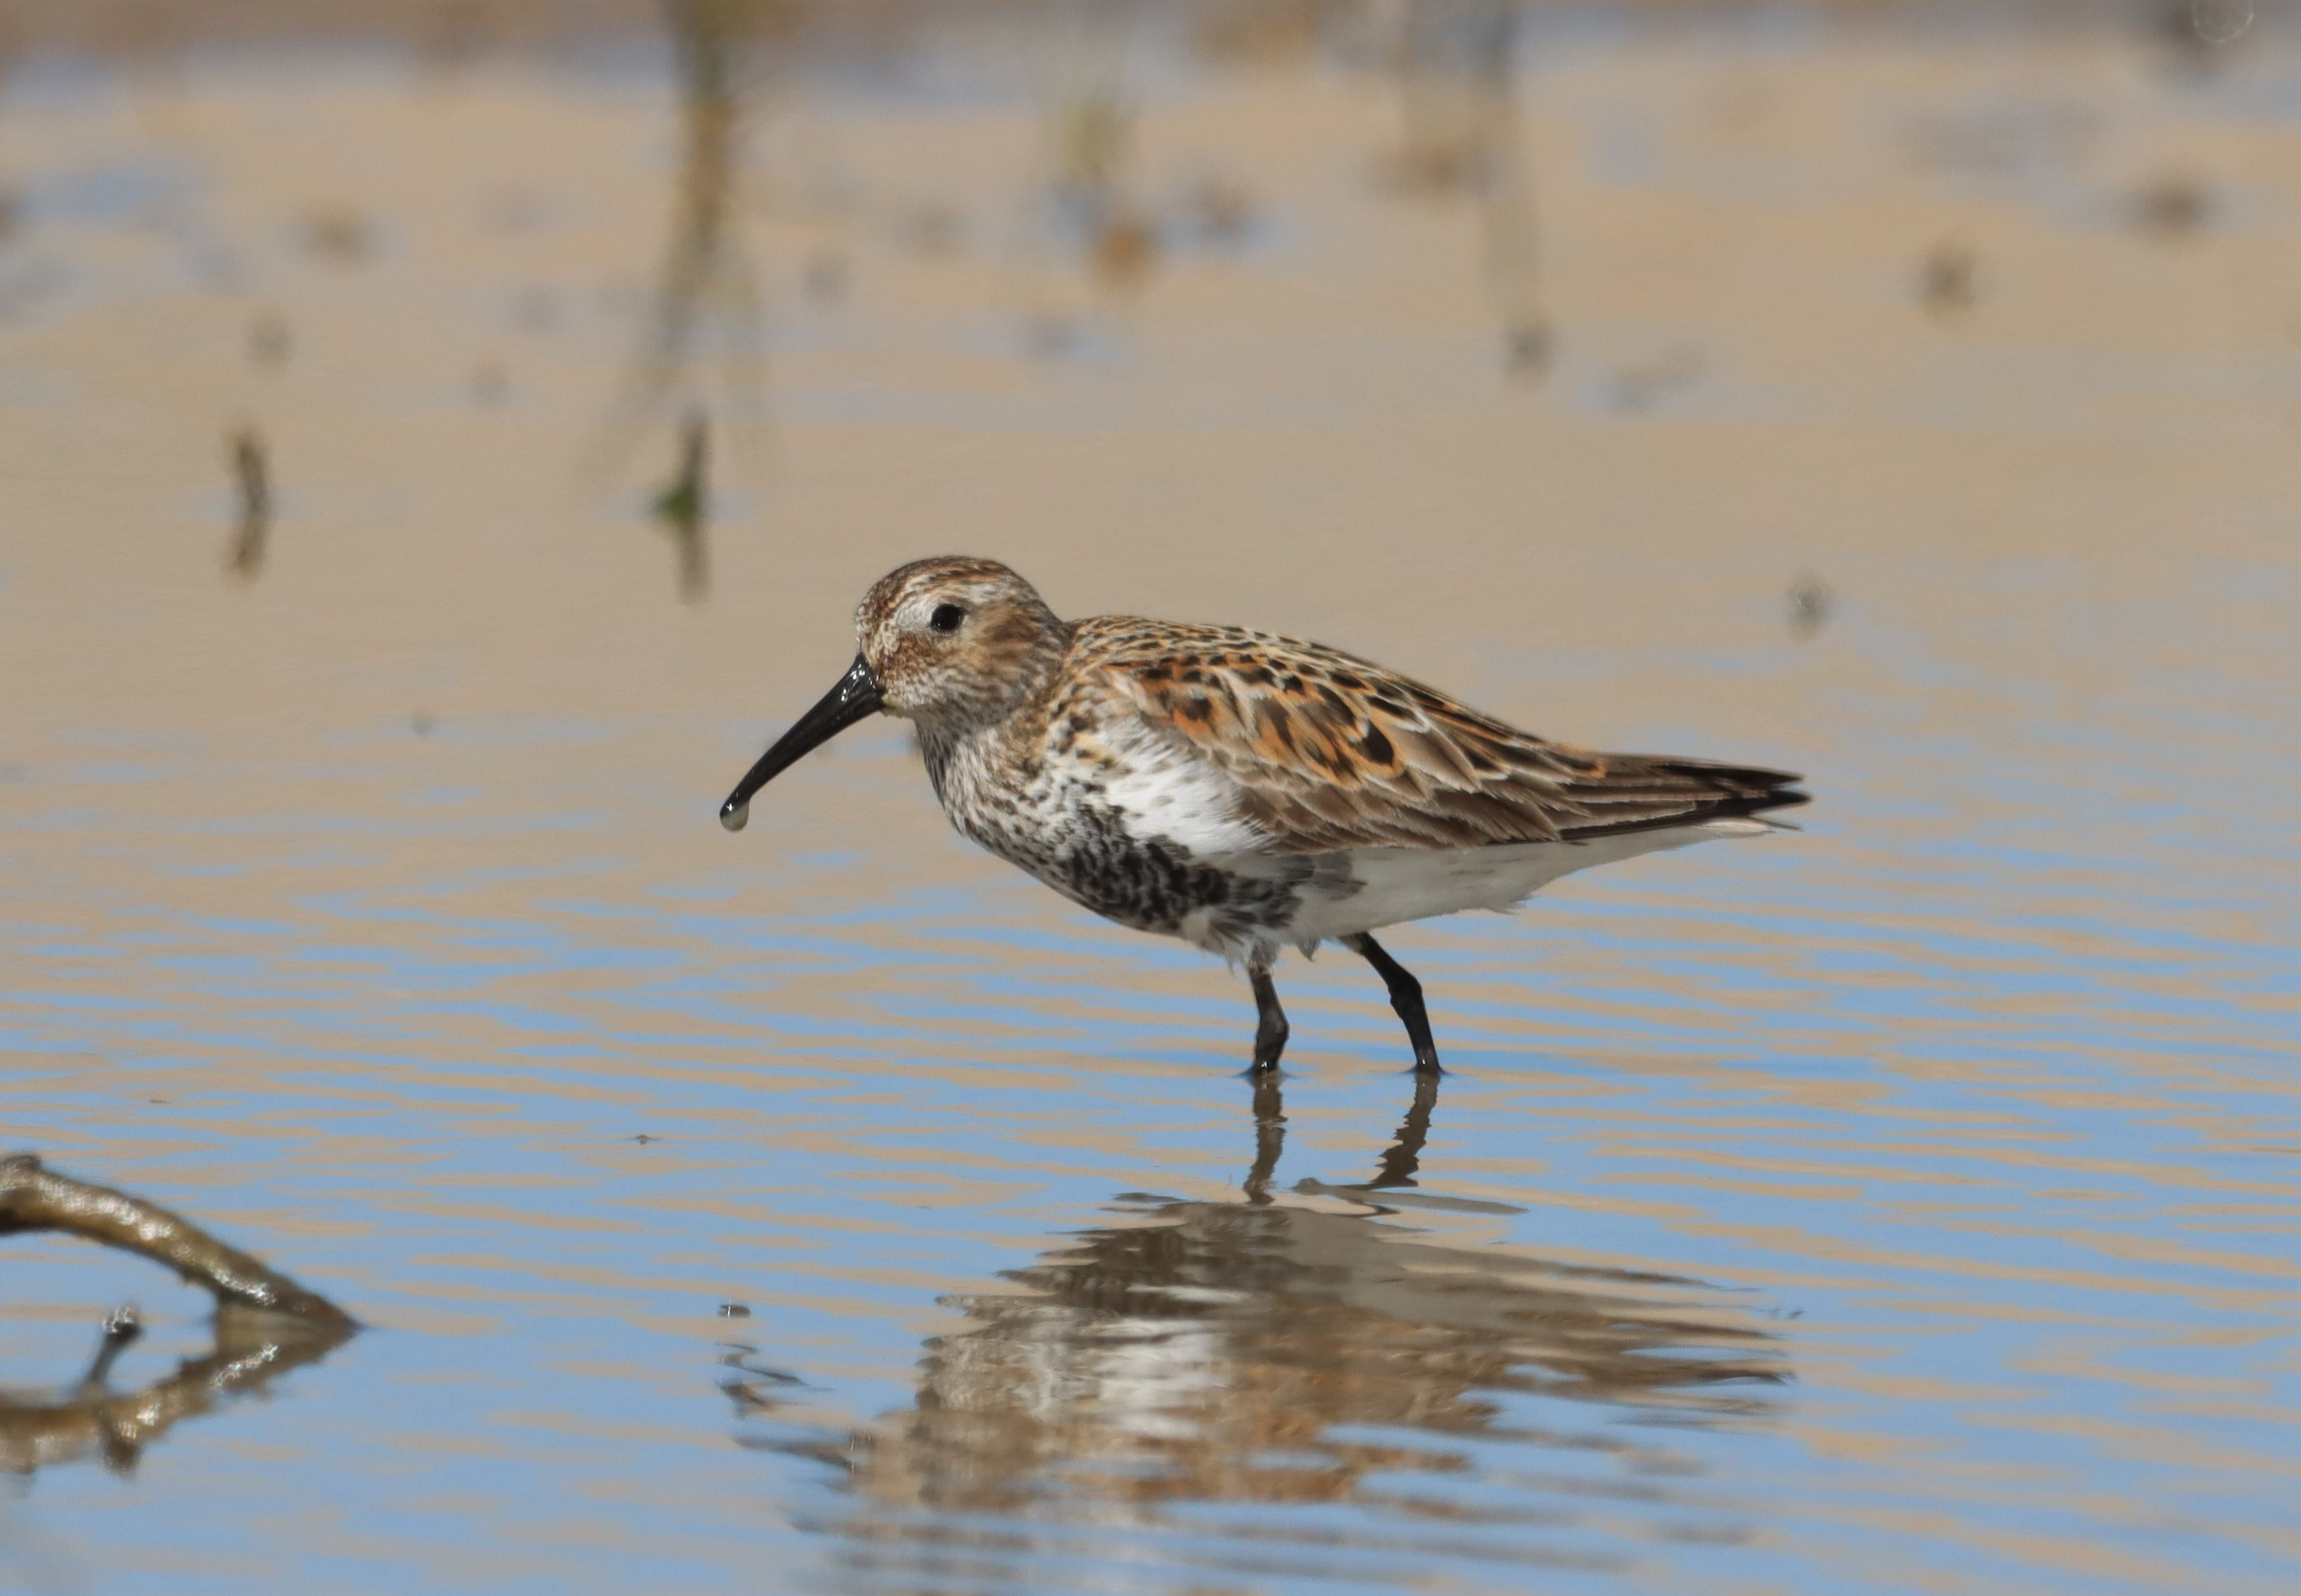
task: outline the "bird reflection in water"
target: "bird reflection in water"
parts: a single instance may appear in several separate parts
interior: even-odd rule
[[[1428,1193],[1416,1187],[1441,1080],[1424,1076],[1401,1130],[1367,1183],[1275,1185],[1286,1122],[1276,1081],[1258,1083],[1256,1152],[1239,1201],[1203,1201],[1121,1195],[1118,1221],[1084,1232],[1006,1278],[1010,1289],[944,1299],[975,1324],[928,1342],[914,1406],[853,1433],[802,1428],[782,1417],[791,1377],[757,1373],[743,1348],[730,1349],[724,1390],[735,1400],[744,1444],[830,1464],[865,1505],[833,1526],[875,1561],[900,1543],[1028,1550],[1008,1533],[989,1539],[940,1515],[992,1513],[1147,1529],[1185,1503],[1352,1504],[1403,1518],[1552,1530],[1583,1520],[1592,1495],[1703,1514],[1710,1508],[1656,1483],[1701,1472],[1700,1461],[1668,1442],[1669,1428],[1752,1427],[1770,1422],[1786,1375],[1780,1340],[1722,1291],[1679,1276],[1549,1261],[1493,1245],[1467,1246],[1395,1222],[1402,1210],[1507,1215],[1518,1208]],[[1527,1449],[1551,1449],[1552,1469],[1580,1479],[1526,1501]],[[1519,1535],[1484,1552],[1521,1561],[1592,1561]],[[1477,1480],[1497,1443],[1512,1449],[1510,1485]],[[1734,1540],[1742,1529],[1712,1522],[1675,1531]]]

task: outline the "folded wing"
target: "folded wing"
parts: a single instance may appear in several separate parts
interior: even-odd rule
[[[1107,618],[1083,623],[1077,646],[1097,658],[1099,684],[1154,732],[1202,757],[1237,784],[1240,816],[1269,838],[1274,851],[1300,855],[1368,847],[1449,848],[1599,837],[1745,815],[1806,802],[1790,773],[1676,757],[1589,752],[1525,733],[1468,708],[1435,689],[1323,646],[1234,628],[1159,626]]]

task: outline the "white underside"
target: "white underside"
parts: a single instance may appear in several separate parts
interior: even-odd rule
[[[1776,828],[1753,819],[1723,819],[1690,825],[1626,833],[1586,840],[1495,845],[1463,849],[1363,848],[1316,857],[1310,877],[1296,884],[1301,907],[1287,925],[1269,931],[1267,947],[1243,947],[1214,929],[1209,914],[1192,915],[1181,929],[1184,939],[1231,958],[1267,957],[1285,944],[1304,947],[1403,923],[1473,909],[1508,911],[1554,880],[1573,872],[1719,838],[1761,835]],[[1270,876],[1301,868],[1304,860],[1248,854],[1209,860],[1243,876]]]
[[[1586,840],[1492,845],[1461,849],[1363,848],[1309,856],[1262,852],[1268,840],[1241,816],[1241,794],[1235,781],[1180,740],[1123,718],[1107,730],[1122,770],[1108,785],[1107,800],[1126,815],[1130,829],[1164,840],[1193,858],[1243,876],[1285,882],[1294,889],[1301,906],[1289,923],[1245,935],[1219,928],[1217,910],[1195,912],[1178,928],[1184,939],[1232,960],[1266,962],[1285,945],[1302,947],[1403,923],[1473,909],[1509,910],[1557,878],[1573,872],[1719,838],[1761,835],[1775,828],[1761,821],[1737,818],[1631,832]]]
[[[1241,793],[1236,782],[1209,763],[1204,756],[1173,736],[1159,734],[1137,720],[1121,719],[1108,724],[1104,732],[1119,761],[1119,771],[1108,780],[1104,800],[1125,815],[1134,831],[1167,840],[1197,858],[1210,859],[1253,852],[1268,839],[1241,816]]]

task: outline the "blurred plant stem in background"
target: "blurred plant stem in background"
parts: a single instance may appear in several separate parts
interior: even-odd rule
[[[1468,194],[1478,203],[1484,233],[1485,264],[1501,322],[1504,365],[1516,375],[1539,376],[1551,355],[1552,330],[1541,300],[1531,173],[1516,103],[1514,53],[1522,9],[1511,0],[1411,0],[1400,14],[1392,53],[1402,85],[1402,138],[1385,175],[1400,192],[1429,195]]]
[[[756,287],[740,240],[729,224],[737,205],[746,97],[753,83],[745,51],[790,13],[789,0],[665,0],[682,100],[682,161],[676,208],[658,282],[648,342],[633,374],[639,397],[651,405],[693,380],[693,364],[712,313],[724,314],[729,337],[719,347],[738,389],[757,391],[759,313]]]
[[[664,419],[679,415],[679,455],[674,476],[653,498],[654,513],[670,526],[679,548],[681,591],[691,602],[708,591],[707,439],[714,407],[731,423],[759,415],[764,403],[763,320],[752,272],[736,226],[745,124],[760,77],[760,48],[787,35],[798,19],[798,0],[665,0],[682,105],[681,162],[677,196],[644,345],[632,364],[616,404],[617,444],[610,449],[610,464]]]
[[[653,506],[654,514],[675,541],[679,555],[681,593],[690,602],[700,601],[708,592],[708,564],[705,538],[708,512],[707,467],[709,425],[707,416],[700,409],[690,413],[682,425],[679,469]]]
[[[1124,290],[1141,286],[1155,263],[1159,247],[1157,226],[1146,211],[1130,197],[1121,181],[1134,138],[1133,114],[1114,78],[1090,84],[1058,106],[1053,134],[1058,166],[1055,197],[1082,237],[1085,260],[1095,277],[1106,287]]]
[[[1137,148],[1137,111],[1125,84],[1138,16],[1135,7],[1088,2],[1052,6],[1027,36],[1037,86],[1046,167],[1028,206],[1034,216],[1025,229],[1057,262],[1052,272],[1033,268],[1027,293],[1026,346],[1042,356],[1060,355],[1074,347],[1080,324],[1094,313],[1093,289],[1124,296],[1143,288],[1159,259],[1161,240],[1159,223],[1131,182]]]
[[[252,425],[238,430],[230,439],[230,460],[233,473],[236,502],[236,530],[227,568],[237,575],[251,581],[260,573],[267,548],[272,510],[272,499],[267,449],[262,434]]]

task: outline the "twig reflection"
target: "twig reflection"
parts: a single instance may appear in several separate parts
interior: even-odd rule
[[[73,1388],[53,1397],[0,1391],[0,1468],[21,1474],[96,1456],[114,1472],[130,1472],[145,1449],[181,1421],[206,1413],[230,1399],[262,1390],[289,1372],[321,1358],[348,1337],[350,1326],[321,1326],[294,1316],[226,1306],[216,1312],[213,1349],[203,1356],[183,1360],[172,1373],[134,1391],[112,1391],[107,1383],[111,1360],[135,1338],[117,1333],[118,1316],[107,1323],[107,1335],[88,1375]]]

